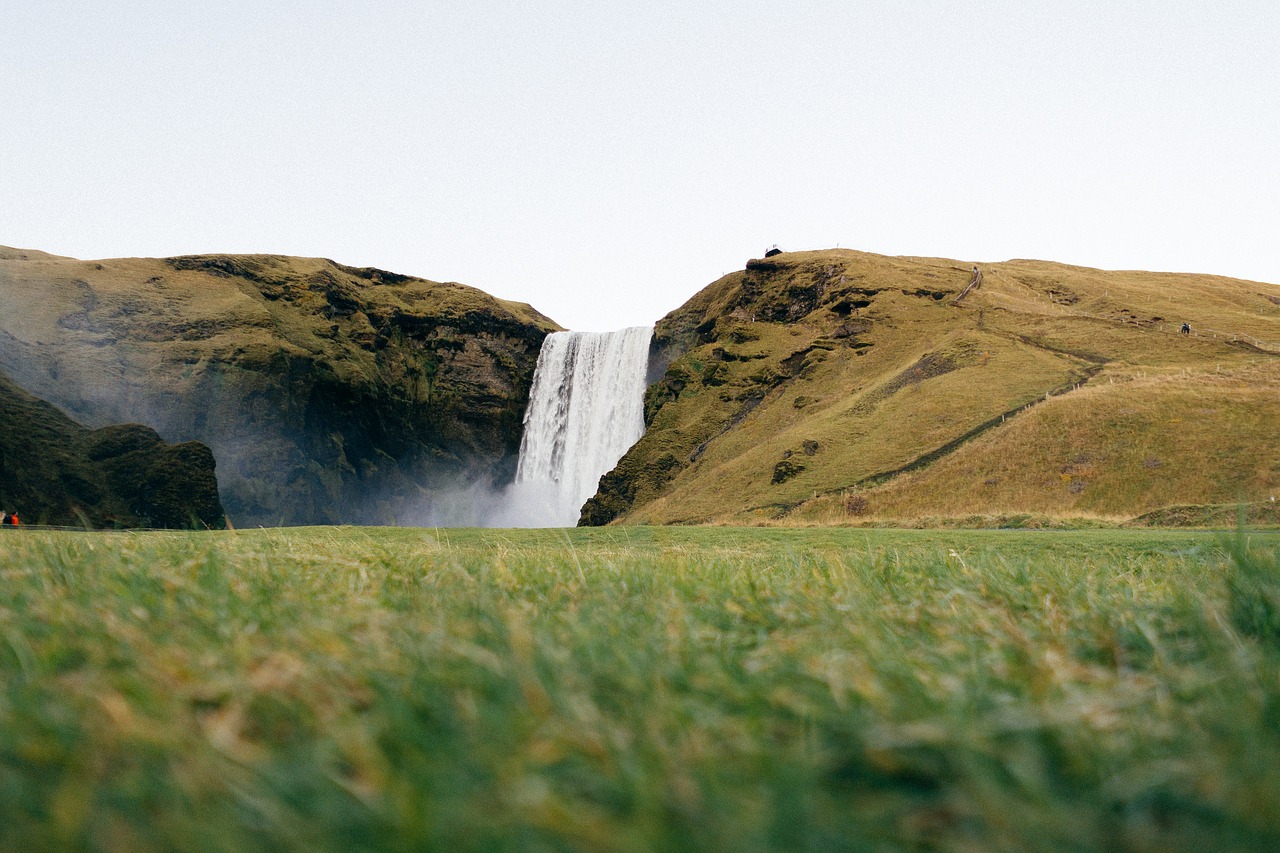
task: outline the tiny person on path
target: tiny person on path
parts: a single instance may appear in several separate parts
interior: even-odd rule
[[[1184,322],[1181,327],[1181,333],[1184,335],[1189,335],[1191,330],[1189,324],[1189,323]]]

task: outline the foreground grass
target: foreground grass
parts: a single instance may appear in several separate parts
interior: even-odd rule
[[[13,532],[0,538],[0,849],[209,850],[1255,850],[1280,846],[1280,569],[1273,559],[1280,536],[1255,536],[1251,553],[1202,533],[810,530],[611,529],[559,532],[315,529],[206,534],[98,534]]]

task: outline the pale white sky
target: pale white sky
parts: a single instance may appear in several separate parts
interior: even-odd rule
[[[1209,272],[1280,283],[1280,4],[1272,0],[1116,0],[1112,2],[884,0],[857,2],[699,0],[623,3],[586,0],[398,2],[5,0],[0,33],[0,243],[86,258],[213,252],[264,252],[320,256],[475,286],[531,304],[571,329],[602,330],[652,322],[712,280],[776,243],[787,249],[843,247],[984,261],[1036,257],[1102,267]]]

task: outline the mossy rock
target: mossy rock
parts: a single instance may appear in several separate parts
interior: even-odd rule
[[[213,453],[199,441],[168,445],[152,428],[137,424],[113,425],[90,431],[53,406],[25,392],[0,373],[0,429],[5,437],[0,447],[0,507],[15,512],[30,522],[72,526],[189,528],[222,527],[225,523],[216,480]]]

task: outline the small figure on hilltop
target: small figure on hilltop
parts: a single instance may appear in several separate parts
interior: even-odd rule
[[[1181,334],[1185,335],[1189,335],[1191,330],[1189,323],[1184,322],[1181,327]]]

